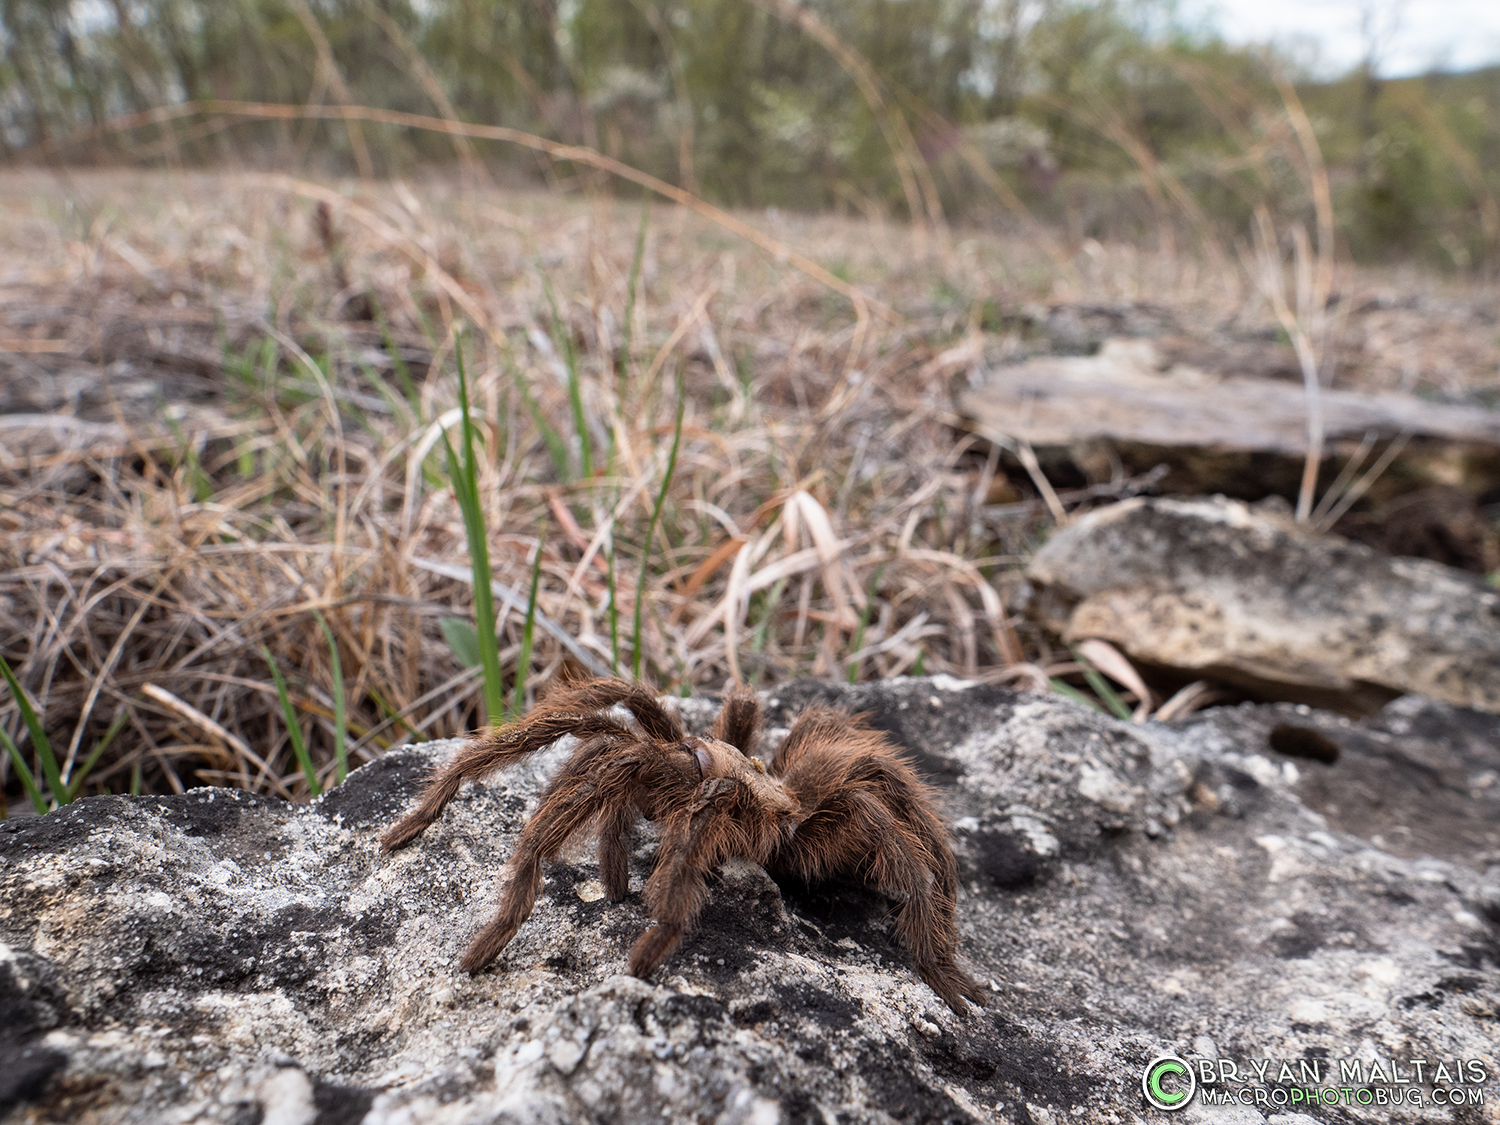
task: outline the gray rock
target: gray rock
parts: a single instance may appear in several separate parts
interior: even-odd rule
[[[1281,514],[1219,498],[1130,500],[1095,511],[1056,533],[1035,556],[1026,575],[1041,592],[1031,607],[1044,623],[1069,639],[1104,638],[1143,663],[1236,683],[1267,696],[1360,710],[1411,691],[1465,707],[1500,712],[1500,595],[1473,575],[1421,559],[1392,558],[1336,536],[1319,534]]]
[[[1363,724],[1296,706],[1228,708],[1174,724],[1127,725],[1060,699],[936,678],[856,687],[790,684],[767,699],[773,730],[805,703],[833,701],[864,712],[906,744],[941,790],[961,861],[961,957],[992,988],[990,1008],[958,1018],[918,979],[888,933],[888,903],[858,887],[779,887],[754,866],[727,866],[696,930],[651,983],[622,975],[629,944],[647,923],[638,892],[653,850],[643,833],[626,903],[603,900],[591,850],[551,867],[535,914],[492,969],[471,977],[455,970],[456,955],[496,903],[495,878],[562,747],[461,794],[421,840],[393,857],[380,854],[377,839],[455,743],[398,749],[307,807],[213,788],[176,797],[96,798],[0,829],[0,1091],[13,1121],[295,1123],[699,1121],[725,1123],[997,1121],[1115,1123],[1161,1119],[1142,1100],[1141,1069],[1162,1053],[1236,1060],[1488,1059],[1482,1114],[1494,1114],[1500,943],[1496,720],[1428,701],[1401,701]],[[1447,1107],[1209,1106],[1203,1093],[1179,1120],[1208,1121],[1449,1121]],[[1338,784],[1378,766],[1379,793]],[[712,704],[685,700],[688,721],[706,725]]]
[[[1163,486],[1170,492],[1238,490],[1251,478],[1271,490],[1295,495],[1308,447],[1307,399],[1294,362],[1291,381],[1228,374],[1239,365],[1232,349],[1205,348],[1181,363],[1166,341],[1116,337],[1103,340],[1096,355],[1047,356],[976,372],[979,384],[959,397],[959,410],[985,432],[1030,443],[1045,462],[1061,454],[1080,466],[1117,464],[1133,475],[1165,463],[1170,469]],[[1368,433],[1387,443],[1403,434],[1409,436],[1376,491],[1386,493],[1400,485],[1454,485],[1470,495],[1483,495],[1500,485],[1500,412],[1483,407],[1441,404],[1408,394],[1324,388],[1321,397],[1326,469],[1346,462]],[[1260,342],[1252,351],[1263,363],[1268,353]]]

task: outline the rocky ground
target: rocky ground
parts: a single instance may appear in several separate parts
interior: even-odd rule
[[[462,794],[420,842],[388,857],[377,840],[453,743],[398,749],[309,806],[215,788],[175,797],[98,797],[0,829],[0,1100],[12,1121],[298,1123],[677,1121],[1114,1123],[1165,1119],[1142,1098],[1142,1068],[1162,1053],[1249,1066],[1272,1059],[1265,1081],[1205,1083],[1179,1120],[1305,1125],[1312,1121],[1500,1121],[1500,783],[1500,719],[1407,695],[1360,722],[1288,704],[1213,709],[1174,723],[1125,724],[1065,700],[937,678],[850,687],[794,683],[766,700],[774,726],[815,699],[866,710],[906,746],[940,787],[961,859],[961,956],[990,989],[989,1007],[960,1018],[941,1005],[888,936],[889,903],[858,888],[779,887],[756,867],[726,868],[695,933],[650,983],[623,975],[626,949],[647,923],[639,892],[654,845],[642,834],[626,903],[605,902],[591,850],[552,867],[534,917],[491,969],[471,978],[455,969],[456,953],[495,904],[495,877],[560,750]],[[1335,1104],[1308,1107],[1306,1067],[1358,1059],[1367,1078]],[[1426,1060],[1423,1084],[1368,1081],[1371,1063],[1411,1073],[1412,1060]],[[685,701],[689,721],[706,725],[712,704]],[[1223,1090],[1246,1093],[1247,1106],[1208,1105]]]

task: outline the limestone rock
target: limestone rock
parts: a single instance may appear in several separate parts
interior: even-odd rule
[[[1500,712],[1500,595],[1475,576],[1425,560],[1387,557],[1361,544],[1314,532],[1283,515],[1219,497],[1192,499],[1134,499],[1097,510],[1056,533],[1033,558],[1027,579],[1041,591],[1032,608],[1043,622],[1069,639],[1103,637],[1143,663],[1240,684],[1274,698],[1323,702],[1357,710],[1410,691],[1466,707]]]
[[[1269,490],[1295,496],[1307,450],[1307,402],[1301,382],[1219,374],[1228,355],[1196,356],[1201,366],[1176,363],[1150,339],[1106,339],[1096,356],[1043,356],[985,371],[979,385],[959,396],[959,410],[983,431],[1029,442],[1045,461],[1062,452],[1080,466],[1112,461],[1134,475],[1164,463],[1171,469],[1162,487],[1170,492],[1233,491],[1253,479],[1260,495]],[[1401,482],[1456,485],[1469,495],[1490,492],[1500,483],[1500,410],[1444,404],[1401,393],[1324,389],[1321,395],[1326,457],[1342,465],[1369,433],[1383,444],[1407,434],[1392,470],[1377,485],[1376,495],[1385,496]]]
[[[306,807],[213,788],[174,797],[90,798],[48,816],[0,824],[0,1111],[16,1122],[386,1125],[410,1122],[1076,1122],[1093,1125],[1158,1119],[1141,1098],[1142,1067],[1162,1053],[1234,1059],[1489,1059],[1481,1094],[1498,1099],[1493,1051],[1500,1010],[1500,784],[1495,719],[1428,701],[1400,701],[1363,724],[1295,706],[1224,708],[1174,724],[1125,724],[1067,701],[939,678],[856,686],[789,684],[767,698],[772,728],[814,700],[861,710],[911,748],[952,816],[961,868],[961,958],[992,987],[990,1007],[961,1019],[942,1006],[889,937],[889,903],[857,887],[779,887],[757,868],[732,863],[722,873],[698,928],[650,983],[622,975],[629,944],[647,923],[639,893],[653,850],[642,833],[626,903],[600,899],[591,849],[550,867],[534,916],[491,969],[472,977],[456,970],[456,955],[496,903],[496,876],[562,747],[463,792],[421,840],[393,857],[379,853],[378,838],[454,743],[398,749]],[[1429,1099],[1422,1107],[1307,1109],[1316,1121],[1449,1121]],[[1226,1110],[1195,1103],[1180,1120],[1266,1122],[1300,1109],[1267,1103]],[[684,716],[701,728],[713,704],[689,699]],[[1378,768],[1378,790],[1340,782]]]

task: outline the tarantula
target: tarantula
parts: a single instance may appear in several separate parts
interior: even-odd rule
[[[662,825],[656,863],[645,887],[645,902],[655,923],[634,943],[629,960],[630,973],[645,979],[672,953],[706,902],[708,874],[729,857],[742,857],[777,875],[814,883],[851,876],[898,900],[894,930],[921,976],[956,1013],[965,1012],[965,999],[983,1007],[985,993],[955,962],[957,935],[955,920],[956,862],[930,792],[883,734],[841,711],[815,706],[800,713],[768,766],[748,755],[762,719],[755,695],[743,687],[729,692],[709,738],[692,737],[650,688],[606,678],[556,690],[524,719],[477,736],[432,777],[418,806],[385,834],[382,848],[389,852],[412,841],[436,819],[466,779],[479,779],[571,734],[579,743],[559,773],[552,779],[507,864],[507,878],[497,914],[473,939],[459,965],[472,974],[499,955],[532,911],[542,883],[541,861],[554,861],[570,838],[584,832],[597,833],[601,882],[610,901],[620,902],[628,891],[629,838],[638,816]],[[623,721],[616,707],[628,712],[635,722]]]

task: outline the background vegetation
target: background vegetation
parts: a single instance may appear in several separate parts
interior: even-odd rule
[[[1367,71],[1319,85],[1278,61],[1173,31],[1158,9],[1006,0],[851,0],[798,7],[780,0],[424,0],[0,0],[0,795],[41,811],[85,794],[228,784],[302,800],[403,739],[456,735],[525,708],[555,677],[620,670],[681,692],[810,676],[858,679],[935,672],[1077,693],[1120,715],[1169,716],[1221,699],[1213,684],[1155,691],[1108,645],[1071,652],[1026,624],[1016,596],[1025,558],[1069,513],[1152,487],[1104,463],[1065,477],[955,419],[953,391],[975,372],[1055,346],[1084,351],[1109,335],[1182,333],[1243,346],[1282,375],[1491,402],[1497,387],[1493,308],[1340,290],[1357,263],[1422,262],[1471,281],[1497,266],[1497,72],[1380,83]],[[1311,473],[1300,504],[1329,486]]]
[[[1142,236],[1245,238],[1255,206],[1311,221],[1310,181],[1289,137],[1278,71],[1299,78],[1291,64],[1175,29],[1163,4],[1039,0],[674,0],[261,0],[0,0],[0,156],[304,169],[383,176],[478,160],[552,183],[570,182],[576,169],[481,143],[371,124],[260,122],[212,114],[124,131],[118,119],[171,104],[216,99],[296,105],[360,105],[515,128],[563,142],[587,145],[716,202],[743,207],[840,208],[925,222],[992,222],[1024,211],[1062,227],[1070,239]],[[1384,82],[1365,66],[1334,82],[1296,81],[1327,164],[1346,247],[1361,262],[1415,256],[1455,269],[1492,268],[1500,240],[1500,70]]]

